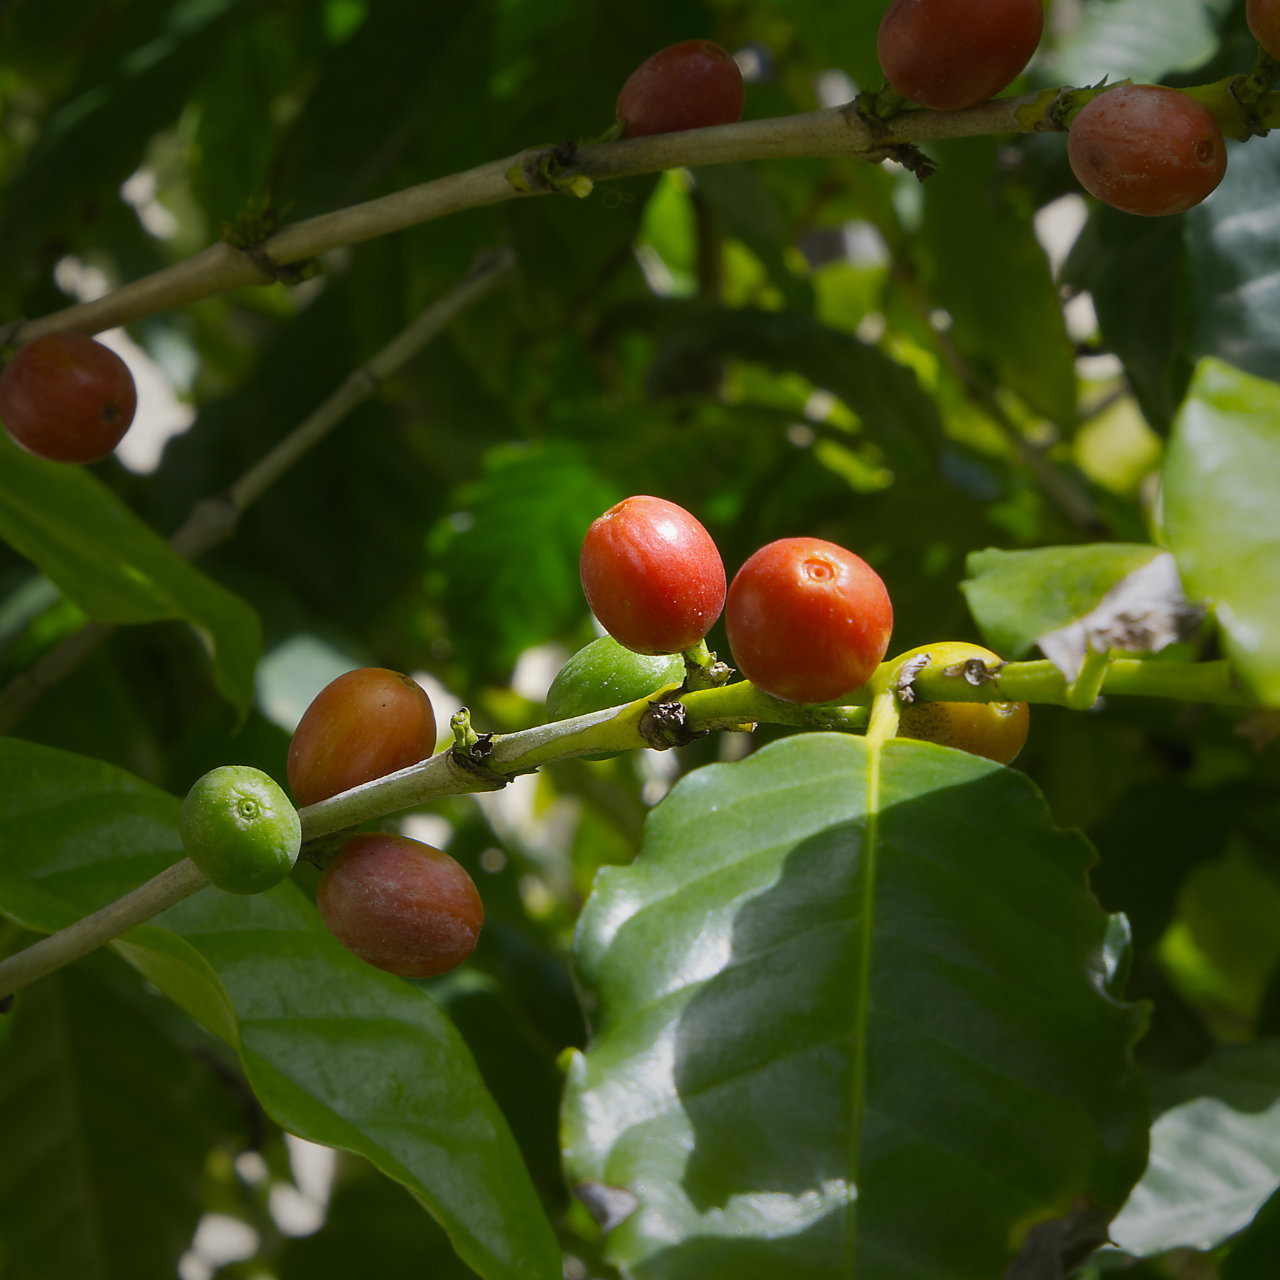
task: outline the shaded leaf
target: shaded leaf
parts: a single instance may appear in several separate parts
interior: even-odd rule
[[[868,438],[881,446],[894,464],[912,476],[927,472],[930,455],[944,442],[937,407],[924,393],[914,372],[885,355],[878,347],[821,323],[803,312],[710,307],[703,303],[665,301],[634,308],[623,319],[662,324],[667,328],[649,376],[651,385],[661,389],[668,374],[693,357],[723,356],[760,362],[775,370],[799,373],[815,385],[840,398],[861,419]]]
[[[459,1255],[485,1278],[542,1280],[557,1267],[558,1249],[511,1135],[457,1031],[424,990],[360,963],[327,934],[312,906],[289,881],[252,898],[205,889],[122,939],[117,948],[171,998],[233,1044],[262,1107],[282,1126],[312,1141],[356,1151],[421,1198],[448,1232]],[[0,742],[0,909],[28,928],[50,931],[72,914],[96,908],[175,858],[178,800],[98,762],[10,740]],[[8,892],[14,881],[32,886],[14,902]]]
[[[243,716],[253,698],[253,674],[262,641],[258,617],[248,605],[175,554],[163,539],[139,519],[89,471],[31,457],[0,436],[0,536],[41,569],[68,598],[98,622],[133,624],[177,618],[194,626],[211,647],[216,685]]]
[[[969,579],[961,584],[968,606],[985,639],[1003,658],[1018,658],[1029,652],[1042,636],[1085,618],[1120,581],[1161,554],[1156,547],[1137,544],[1110,544],[1045,548],[1014,552],[991,548],[969,554],[966,564]]]
[[[1280,1251],[1280,1192],[1276,1192],[1259,1211],[1249,1228],[1233,1241],[1228,1255],[1220,1271],[1221,1280],[1271,1280]]]
[[[1217,361],[1207,360],[1200,365],[1176,423],[1165,466],[1163,486],[1165,533],[1189,592],[1212,605],[1228,652],[1246,685],[1268,706],[1280,706],[1280,504],[1280,385],[1238,371]]]
[[[682,781],[653,813],[635,866],[603,869],[581,919],[574,947],[595,1034],[571,1067],[563,1121],[570,1179],[634,1194],[639,1206],[611,1232],[610,1255],[634,1277],[820,1277],[864,1271],[880,1280],[930,1275],[989,1280],[1013,1263],[1026,1275],[1061,1275],[1124,1199],[1145,1159],[1145,1098],[1129,1053],[1143,1018],[1107,994],[1117,956],[1084,877],[1092,852],[1080,836],[1055,830],[1035,789],[1020,775],[933,745],[894,740],[878,760],[863,738],[816,734],[784,740],[735,765],[706,767]],[[1032,1261],[1050,1238],[1062,1246],[1051,1272]]]
[[[17,1002],[11,1034],[0,1047],[0,1108],[5,1116],[4,1160],[0,1161],[0,1251],[26,1277],[87,1280],[173,1274],[201,1215],[205,1163],[226,1112],[199,1062],[169,1035],[151,997],[123,998],[102,962],[89,962],[41,981]]]
[[[581,618],[585,611],[578,571],[581,544],[589,524],[621,496],[569,445],[498,450],[488,456],[485,473],[458,496],[460,510],[436,532],[440,583],[451,634],[471,664],[488,671],[503,670],[525,647],[543,642]]]
[[[1192,370],[1185,318],[1186,227],[1181,217],[1139,218],[1099,204],[1069,256],[1063,275],[1067,282],[1090,293],[1097,314],[1104,346],[1120,358],[1143,415],[1154,429],[1166,432],[1184,393]]]
[[[964,356],[1022,397],[1036,411],[1068,430],[1076,421],[1075,354],[1047,257],[1036,237],[1028,210],[1019,210],[994,175],[1001,139],[992,137],[954,143],[938,148],[943,162],[924,187],[924,219],[921,236],[925,278],[932,299],[952,316],[951,338]],[[972,209],[972,217],[957,218],[956,208]]]

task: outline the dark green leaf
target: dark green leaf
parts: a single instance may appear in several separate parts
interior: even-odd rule
[[[590,523],[622,495],[595,472],[571,446],[556,445],[500,450],[488,456],[485,474],[459,496],[459,509],[436,534],[440,574],[450,633],[472,666],[489,671],[502,670],[527,646],[541,643],[573,624],[586,612],[577,569],[582,540]]]
[[[1172,436],[1164,474],[1164,510],[1166,534],[1189,592],[1212,605],[1228,651],[1246,684],[1267,705],[1280,706],[1280,507],[1280,386],[1211,360],[1200,364]]]
[[[37,566],[78,606],[97,621],[135,625],[160,619],[181,619],[196,628],[211,646],[217,685],[243,716],[252,701],[254,668],[262,641],[257,616],[243,601],[187,563],[87,470],[31,457],[0,436],[0,536]]]
[[[580,922],[575,950],[595,1031],[587,1051],[572,1063],[565,1112],[568,1170],[587,1201],[630,1211],[610,1235],[611,1257],[645,1280],[872,1275],[878,1280],[945,1275],[950,1280],[1053,1273],[1022,1269],[1039,1247],[1066,1262],[1098,1240],[1144,1164],[1146,1098],[1129,1053],[1143,1017],[1109,996],[1108,922],[1086,887],[1091,851],[1080,836],[1055,830],[1035,789],[1020,775],[933,745],[894,740],[879,758],[863,739],[821,734],[784,740],[735,765],[707,767],[682,781],[651,817],[636,865],[602,870]]]
[[[1276,1192],[1258,1212],[1249,1228],[1233,1241],[1228,1255],[1220,1270],[1221,1280],[1271,1280],[1277,1258],[1280,1254],[1280,1192]]]
[[[1071,284],[1090,293],[1098,318],[1103,346],[1121,359],[1139,405],[1153,429],[1166,431],[1184,394],[1191,370],[1185,314],[1186,226],[1183,218],[1139,218],[1099,204],[1071,254],[1063,274]]]
[[[366,966],[339,946],[297,888],[288,882],[254,898],[205,889],[124,938],[117,946],[153,983],[236,1048],[255,1093],[268,1113],[288,1130],[313,1141],[358,1152],[420,1197],[445,1228],[461,1258],[491,1280],[546,1280],[559,1252],[510,1132],[456,1029],[424,990]],[[9,740],[0,740],[0,908],[27,927],[49,932],[79,910],[95,909],[169,860],[177,846],[177,800],[98,762]]]
[[[0,1048],[0,1106],[5,1116],[4,1160],[0,1162],[0,1248],[20,1274],[48,1280],[174,1275],[178,1258],[187,1250],[201,1212],[205,1162],[228,1108],[197,1059],[170,1037],[158,1010],[147,1007],[164,1003],[136,991],[126,999],[101,957],[41,981],[18,1001],[11,1035]]]
[[[965,357],[1019,394],[1036,411],[1068,430],[1076,420],[1076,381],[1073,349],[1047,258],[1036,237],[1028,211],[1020,211],[994,174],[1000,140],[993,138],[954,143],[941,149],[941,166],[926,184],[921,242],[926,261],[925,276],[931,299],[951,315],[951,338]],[[973,209],[973,217],[957,218],[957,208]]]

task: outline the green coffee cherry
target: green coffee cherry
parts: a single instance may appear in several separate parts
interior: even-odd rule
[[[185,852],[215,887],[238,894],[255,894],[268,889],[286,877],[295,865],[301,842],[301,827],[297,812],[281,788],[266,773],[247,765],[229,765],[216,768],[199,778],[184,798],[179,819],[179,829]]]
[[[684,679],[684,662],[679,654],[647,656],[633,652],[607,635],[589,643],[566,662],[551,684],[546,700],[548,720],[561,720],[631,702],[670,684],[679,683]]]
[[[590,643],[573,655],[564,665],[551,684],[546,699],[548,721],[567,719],[631,702],[655,692],[661,688],[682,682],[685,672],[683,659],[679,654],[641,655],[625,647],[608,635]],[[613,752],[583,757],[590,760],[608,759],[620,753]]]

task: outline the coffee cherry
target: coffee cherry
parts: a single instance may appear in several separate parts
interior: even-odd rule
[[[902,708],[898,735],[951,747],[1007,765],[1015,759],[1025,743],[1029,729],[1029,706],[1024,702],[932,702],[916,701]],[[996,654],[978,645],[949,641],[918,647],[894,659],[891,664],[895,669],[910,659],[928,654],[930,670],[952,667],[977,659],[993,667],[1002,661]]]
[[[629,76],[618,96],[616,114],[626,136],[636,137],[737,122],[741,118],[744,101],[742,76],[734,59],[727,51],[709,40],[694,39],[665,48],[652,55]]]
[[[179,816],[179,831],[186,854],[215,887],[237,894],[255,894],[270,888],[289,874],[297,859],[302,838],[298,814],[282,790],[268,775],[250,766],[230,765],[215,768],[196,781],[183,801]]]
[[[797,703],[826,702],[846,696],[865,684],[886,651],[892,627],[892,605],[882,580],[860,557],[838,545],[815,538],[799,537],[777,540],[760,549],[744,563],[729,588],[725,613],[728,638],[736,665],[760,690],[780,699]]]
[[[1280,0],[1247,0],[1245,13],[1248,26],[1254,38],[1263,51],[1273,58],[1280,58]]]
[[[93,463],[109,456],[129,428],[136,409],[136,387],[127,365],[114,351],[81,332],[58,332],[37,337],[18,349],[0,373],[0,418],[12,439],[30,453],[48,460],[73,463]]]
[[[480,896],[468,873],[447,853],[428,845],[394,834],[372,833],[351,837],[323,872],[317,885],[316,904],[324,924],[340,943],[359,958],[376,967],[404,977],[426,977],[446,972],[463,962],[474,950],[485,915]]]
[[[1043,27],[1042,0],[894,0],[884,15],[877,35],[877,54],[889,85],[903,96],[927,108],[943,110],[963,109],[986,101],[1008,86],[1025,67],[1039,44]]]
[[[1221,182],[1227,163],[1225,144],[1218,122],[1201,103],[1176,90],[1153,85],[1120,85],[1091,99],[1076,115],[1068,134],[1068,158],[1075,176],[1087,191],[1118,210],[1142,216],[1162,216],[1185,211],[1205,199]]]
[[[717,548],[704,527],[684,508],[658,497],[637,495],[616,504],[591,524],[584,540],[580,562],[580,575],[587,603],[605,630],[619,643],[643,655],[680,653],[702,640],[721,613],[725,598],[725,572]]]
[[[563,720],[635,701],[671,684],[680,684],[685,678],[685,665],[680,655],[643,655],[626,648],[607,635],[589,643],[570,658],[555,677],[546,696],[547,720]],[[587,754],[584,759],[596,761],[614,758],[619,752]]]
[[[659,655],[642,655],[624,647],[611,637],[605,636],[591,642],[572,656],[555,677],[545,698],[548,720],[567,719],[635,701],[666,685],[682,683],[685,673],[684,663],[679,654]]]
[[[437,732],[435,716],[426,692],[406,675],[383,668],[363,668],[348,672],[332,681],[313,700],[295,730],[288,753],[287,770],[289,785],[300,806],[310,805],[358,785],[390,774],[426,759],[434,752]]]

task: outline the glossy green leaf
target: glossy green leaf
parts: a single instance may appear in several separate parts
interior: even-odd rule
[[[31,457],[0,435],[0,537],[36,565],[79,607],[97,621],[127,625],[176,618],[194,626],[211,647],[216,684],[243,716],[253,698],[253,674],[261,643],[261,629],[255,612],[239,598],[186,562],[87,470]]]
[[[961,586],[973,617],[988,644],[1004,658],[1018,658],[1028,653],[1039,637],[1086,616],[1119,581],[1160,554],[1159,547],[1114,543],[1008,552],[993,548],[971,553],[965,562],[969,577]]]
[[[1212,605],[1228,651],[1245,683],[1268,706],[1280,706],[1280,504],[1280,384],[1243,373],[1216,360],[1201,363],[1175,425],[1165,466],[1163,488],[1165,532],[1188,592]]]
[[[214,1141],[234,1113],[231,1094],[221,1092],[203,1064],[169,1034],[158,1006],[172,1007],[137,990],[129,998],[110,977],[114,969],[99,958],[53,976],[29,990],[15,1008],[11,1033],[0,1049],[0,1105],[6,1118],[0,1174],[0,1249],[18,1273],[44,1280],[171,1275],[188,1246],[201,1213],[205,1164]]]
[[[1205,1097],[1177,1106],[1159,1117],[1152,1128],[1150,1164],[1110,1231],[1117,1246],[1132,1254],[1146,1256],[1179,1247],[1212,1248],[1247,1225],[1280,1184],[1280,1101],[1258,1114],[1243,1113],[1214,1098]]]
[[[497,1280],[545,1280],[559,1252],[513,1139],[457,1031],[425,990],[366,966],[344,950],[324,929],[311,903],[288,881],[254,898],[205,889],[123,939],[119,949],[164,992],[234,1044],[255,1093],[268,1113],[284,1127],[313,1141],[356,1151],[422,1199],[448,1232],[459,1255],[483,1276]],[[175,857],[178,801],[121,772],[80,757],[10,740],[0,742],[0,909],[30,929],[58,928],[73,911],[97,908]],[[36,892],[10,896],[10,886],[30,880]]]
[[[894,740],[879,758],[862,738],[817,734],[783,740],[736,764],[707,767],[683,780],[651,816],[637,863],[603,870],[581,919],[574,949],[595,1034],[571,1066],[564,1118],[568,1171],[583,1200],[620,1218],[609,1239],[610,1255],[632,1276],[746,1280],[864,1274],[880,1279],[1057,1275],[1049,1260],[1068,1260],[1098,1241],[1141,1170],[1146,1150],[1146,1102],[1130,1050],[1144,1017],[1109,994],[1119,954],[1085,880],[1093,852],[1079,835],[1055,830],[1035,789],[1019,774],[934,745]]]

